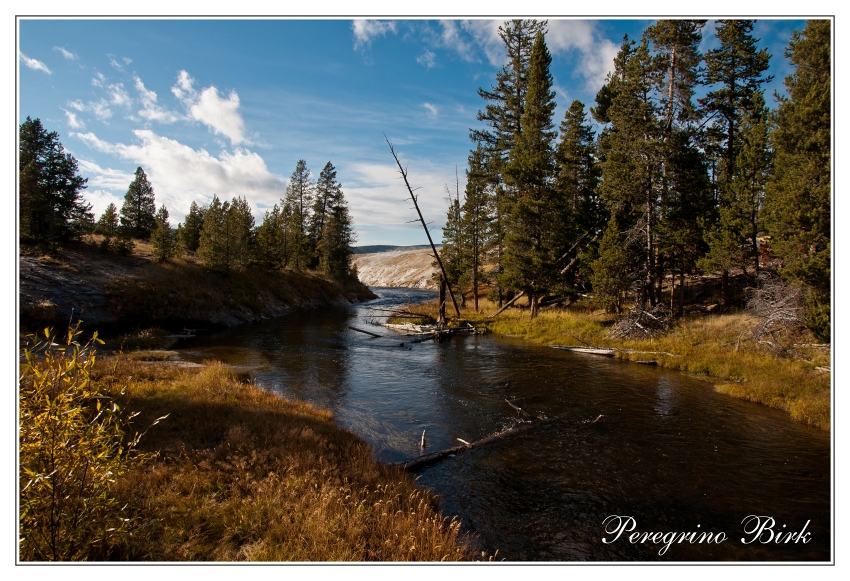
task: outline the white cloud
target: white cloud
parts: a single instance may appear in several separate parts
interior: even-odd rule
[[[107,55],[109,59],[110,63],[111,66],[118,70],[124,73],[124,69],[122,65],[118,62],[115,59],[112,55]],[[125,61],[128,59],[124,59]]]
[[[28,57],[21,52],[19,52],[19,57],[22,63],[29,68],[35,70],[40,70],[48,74],[53,74],[50,70],[46,65],[46,64],[36,59]]]
[[[128,106],[131,104],[132,100],[121,82],[107,86],[110,93],[110,102],[113,104],[123,106]]]
[[[89,179],[89,186],[101,187],[111,190],[125,191],[134,178],[134,174],[124,172],[120,170],[108,168],[104,169],[96,163],[82,159],[78,159],[79,170]]]
[[[112,116],[112,112],[109,108],[109,104],[105,99],[95,102],[96,101],[91,101],[85,104],[80,100],[78,99],[73,101],[68,102],[68,106],[81,112],[91,112],[101,121],[105,121]]]
[[[141,102],[143,107],[138,113],[140,117],[149,120],[164,123],[172,123],[180,119],[180,116],[175,113],[162,108],[157,102],[157,95],[153,90],[148,90],[138,76],[134,76],[135,87],[139,93]]]
[[[103,190],[97,190],[87,189],[83,191],[83,198],[92,205],[92,209],[96,220],[103,214],[109,204],[114,203],[119,212],[123,204],[123,194],[115,194],[111,192]]]
[[[417,216],[396,165],[361,163],[346,168],[347,179],[343,187],[357,229],[370,230],[376,227],[382,231],[415,229],[424,236],[419,222],[407,224]],[[423,159],[408,160],[400,155],[402,165],[417,168],[410,171],[408,178],[412,187],[417,188],[418,204],[436,242],[442,239],[441,229],[446,215],[445,191],[446,185],[454,192],[455,177],[454,168],[445,169]],[[461,170],[459,186],[462,193],[465,188],[465,177]]]
[[[99,87],[103,87],[103,84],[108,80],[101,72],[97,72],[95,77],[92,78],[91,85]]]
[[[85,143],[85,144],[94,149],[106,153],[117,153],[117,149],[110,143],[103,141],[96,137],[94,133],[90,132],[82,134],[72,132],[69,136],[79,139]]]
[[[123,57],[122,59],[125,65],[128,65],[132,63],[132,59],[131,59],[127,57]]]
[[[430,103],[426,102],[420,105],[425,108],[428,112],[428,116],[433,119],[437,117],[438,113],[438,108],[434,105]]]
[[[490,63],[496,67],[504,63],[506,56],[503,42],[499,35],[499,28],[504,22],[500,20],[465,20],[461,22],[462,28],[471,35],[474,41],[484,53]]]
[[[571,52],[578,52],[580,59],[580,64],[575,69],[579,75],[585,78],[587,89],[596,89],[604,83],[607,73],[613,70],[613,61],[618,51],[618,46],[608,39],[601,36],[594,21],[582,20],[564,20],[550,19],[546,38],[548,47],[553,54],[563,54]]]
[[[85,124],[82,121],[78,120],[77,115],[74,113],[64,109],[62,109],[66,115],[69,127],[76,129],[84,128]]]
[[[133,131],[139,142],[131,145],[105,142],[92,133],[71,133],[72,137],[79,139],[96,150],[114,154],[144,168],[154,188],[158,205],[164,202],[172,213],[172,218],[179,221],[193,201],[209,200],[215,192],[222,199],[230,199],[236,196],[244,196],[255,209],[259,203],[269,206],[279,202],[285,191],[285,184],[283,180],[269,171],[263,159],[257,154],[241,148],[215,156],[202,149],[197,150],[148,130],[137,130]],[[104,171],[103,180],[111,175]],[[260,216],[258,209],[255,215]]]
[[[417,63],[429,69],[435,67],[435,53],[431,51],[426,49],[425,52],[416,59]]]
[[[62,47],[54,46],[53,50],[59,51],[64,58],[68,60],[77,60],[78,56],[74,53]]]
[[[461,28],[457,22],[453,20],[442,20],[440,23],[442,28],[441,39],[442,46],[450,49],[456,51],[461,58],[468,62],[473,62],[477,60],[475,54],[474,46],[464,38],[461,33]]]
[[[352,24],[352,28],[354,35],[354,48],[357,49],[370,45],[373,39],[379,36],[385,36],[388,32],[397,33],[396,25],[395,21],[364,20],[354,20]]]
[[[193,87],[194,79],[184,70],[180,70],[176,83],[172,88],[172,93],[184,103],[192,119],[202,122],[214,131],[214,133],[223,135],[230,139],[232,146],[246,143],[244,122],[238,110],[240,103],[238,95],[235,91],[231,91],[227,98],[220,96],[216,87],[212,86],[205,88],[199,93]]]

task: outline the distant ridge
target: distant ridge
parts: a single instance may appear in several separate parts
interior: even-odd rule
[[[430,245],[425,244],[423,245],[395,246],[391,245],[376,245],[358,246],[352,247],[353,254],[362,254],[386,252],[398,250],[414,250],[430,248]],[[440,249],[441,245],[435,245]]]

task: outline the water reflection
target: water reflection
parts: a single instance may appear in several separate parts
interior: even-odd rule
[[[382,306],[434,296],[429,291],[377,289],[382,298],[366,306],[305,312],[200,338],[183,348],[186,358],[200,360],[212,357],[249,368],[259,385],[332,411],[337,422],[363,436],[383,462],[416,457],[423,428],[427,432],[428,452],[455,446],[459,437],[470,442],[515,424],[518,416],[505,400],[553,421],[503,441],[456,456],[419,472],[419,483],[439,493],[444,513],[459,516],[485,549],[511,560],[828,560],[830,527],[829,434],[791,422],[786,414],[715,393],[709,384],[661,369],[545,348],[490,336],[456,337],[445,343],[416,343],[378,328],[381,338],[372,338],[348,329],[348,325],[366,326],[367,306]],[[657,545],[602,544],[602,519],[611,514],[633,515],[642,531],[724,530],[731,539],[719,545],[677,545],[661,557]],[[811,544],[743,546],[739,541],[742,519],[749,514],[770,515],[792,528],[810,520]],[[582,430],[580,423],[604,414],[603,422]]]

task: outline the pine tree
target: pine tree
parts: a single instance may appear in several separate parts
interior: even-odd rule
[[[605,114],[611,121],[600,138],[600,153],[603,178],[600,192],[611,215],[617,217],[619,227],[633,239],[640,235],[644,241],[643,264],[631,264],[629,270],[634,273],[640,272],[644,280],[640,298],[642,304],[649,300],[653,306],[657,301],[655,282],[656,278],[657,228],[661,187],[661,154],[660,145],[661,127],[658,116],[658,104],[652,92],[656,69],[646,39],[635,49],[625,41],[618,58],[623,74],[609,76],[612,101]]]
[[[719,114],[725,127],[720,132],[725,143],[724,164],[725,183],[730,181],[735,174],[735,161],[740,140],[740,122],[745,115],[753,111],[755,96],[761,85],[771,80],[773,76],[763,77],[763,73],[769,69],[770,52],[765,48],[757,51],[756,45],[759,41],[751,36],[755,20],[720,20],[716,35],[721,44],[717,49],[709,50],[704,56],[706,65],[705,80],[706,85],[720,85],[715,89],[710,91],[700,101],[709,113]]]
[[[135,173],[135,178],[131,183],[125,196],[125,200],[121,210],[121,223],[127,230],[130,236],[143,239],[148,239],[155,225],[155,215],[156,209],[154,191],[143,169],[139,166]]]
[[[552,210],[563,225],[555,232],[560,236],[556,241],[558,258],[566,259],[569,251],[576,243],[589,245],[589,241],[598,236],[604,225],[605,210],[598,192],[601,175],[601,171],[596,158],[595,136],[593,130],[588,123],[583,103],[574,99],[560,126],[560,137],[555,154],[556,174],[555,179],[556,203]],[[568,272],[569,280],[573,282],[575,270]],[[583,254],[577,246],[578,253]]]
[[[795,31],[784,54],[796,68],[784,81],[789,97],[780,100],[775,120],[776,128],[772,135],[775,152],[775,171],[766,191],[767,227],[772,237],[772,247],[783,260],[782,275],[788,279],[802,282],[807,288],[807,324],[821,341],[830,340],[831,246],[831,78],[830,20],[810,20],[802,32]]]
[[[19,130],[19,165],[20,239],[39,243],[45,243],[54,248],[59,243],[79,235],[93,219],[90,215],[91,207],[82,199],[82,190],[86,188],[87,179],[78,175],[78,165],[76,159],[65,152],[56,132],[48,133],[39,120],[28,117]]]
[[[471,282],[474,310],[478,312],[478,298],[479,284],[487,280],[483,268],[483,263],[493,244],[493,216],[490,211],[494,201],[488,176],[486,153],[480,143],[477,148],[471,152],[468,159],[467,180],[464,203],[461,208],[461,229],[465,233],[467,254],[467,277]]]
[[[200,241],[200,236],[206,210],[206,206],[200,206],[194,201],[190,204],[190,209],[186,217],[184,222],[179,228],[179,234],[178,239],[185,249],[194,252],[198,249]]]
[[[169,222],[169,214],[165,205],[162,205],[155,216],[155,226],[151,234],[152,253],[153,259],[157,262],[166,262],[172,259],[176,252],[176,242],[175,237]]]
[[[446,188],[448,207],[445,224],[443,228],[442,245],[440,252],[440,257],[446,272],[447,280],[450,289],[457,289],[461,299],[461,306],[465,306],[465,295],[468,285],[467,267],[468,263],[467,233],[463,227],[461,213],[461,207],[459,197],[459,189],[452,195],[447,186]],[[434,279],[439,282],[442,278],[442,273],[438,270],[434,274]],[[435,260],[431,266],[438,268],[438,264]]]
[[[552,121],[555,105],[550,69],[551,58],[542,33],[538,32],[532,51],[529,68],[525,111],[521,119],[522,131],[517,135],[515,147],[510,151],[510,158],[505,170],[506,183],[515,190],[516,196],[506,226],[503,271],[499,278],[503,287],[524,291],[529,297],[532,318],[536,317],[538,300],[553,286],[554,257],[553,252],[554,231],[550,211],[554,190],[553,184],[554,170],[553,156],[554,126]]]
[[[287,242],[288,242],[287,227],[288,218],[276,203],[270,211],[266,211],[261,225],[258,229],[256,237],[257,261],[266,268],[273,270],[278,270],[283,268],[287,265],[289,257]]]
[[[708,112],[719,115],[720,121],[710,128],[712,139],[722,145],[716,181],[719,216],[727,215],[727,223],[719,222],[707,231],[706,237],[716,258],[726,254],[728,249],[714,249],[717,244],[727,245],[734,242],[735,233],[723,231],[732,215],[737,212],[730,187],[738,172],[736,164],[742,139],[741,127],[745,118],[754,113],[761,85],[773,79],[762,75],[769,67],[770,54],[767,49],[757,50],[756,45],[757,41],[751,34],[754,24],[753,20],[721,20],[716,33],[721,45],[717,49],[709,50],[705,55],[706,70],[704,83],[718,86],[699,101]],[[722,269],[722,296],[724,306],[729,306],[729,269]]]
[[[114,237],[117,233],[119,222],[119,218],[117,208],[114,203],[110,203],[98,220],[95,230],[95,234],[99,234],[108,237]]]
[[[315,187],[311,214],[309,220],[309,236],[311,248],[318,248],[322,240],[329,207],[329,201],[336,197],[341,186],[336,181],[336,170],[329,160],[320,174]],[[315,253],[310,266],[315,267],[320,261],[319,254]]]
[[[621,313],[623,296],[639,278],[634,268],[634,264],[639,258],[639,254],[621,230],[615,214],[608,223],[599,246],[598,256],[592,265],[591,283],[593,287],[593,303],[605,308],[607,312]]]
[[[230,254],[228,224],[227,216],[229,212],[229,203],[220,201],[216,194],[213,198],[205,213],[197,254],[208,268],[222,272],[229,272],[231,265],[231,258]]]
[[[320,270],[335,280],[345,282],[357,276],[351,265],[352,246],[356,241],[356,234],[353,228],[353,221],[350,215],[341,185],[337,184],[336,187],[330,188],[326,207],[327,213],[324,224],[323,232],[318,250],[320,258],[319,265]]]
[[[230,269],[239,271],[244,270],[250,266],[254,252],[255,234],[255,221],[250,206],[244,197],[234,197],[231,202],[226,216],[230,262]]]
[[[504,182],[504,170],[517,135],[521,132],[521,119],[524,114],[528,80],[528,70],[533,44],[537,34],[544,31],[547,21],[515,20],[504,22],[499,28],[499,35],[505,45],[507,62],[496,75],[496,83],[489,91],[479,88],[478,95],[487,102],[484,110],[478,112],[477,119],[486,123],[486,129],[470,129],[471,140],[482,145],[486,153],[486,164],[491,188],[494,194],[492,207],[495,251],[497,262],[497,275],[502,272],[505,233],[505,226],[514,198],[513,192],[506,188]],[[502,304],[502,287],[497,286],[498,304]]]
[[[284,204],[291,208],[291,219],[290,224],[292,255],[294,268],[299,271],[309,266],[314,252],[308,235],[310,207],[313,200],[314,184],[312,183],[310,170],[306,167],[306,163],[303,159],[298,161],[287,188]]]

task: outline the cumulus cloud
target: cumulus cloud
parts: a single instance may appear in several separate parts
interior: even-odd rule
[[[91,85],[99,87],[103,87],[107,79],[101,72],[97,72],[95,77],[92,78]]]
[[[180,116],[173,112],[165,109],[157,103],[157,95],[154,91],[147,89],[142,81],[138,76],[134,76],[135,87],[139,94],[139,98],[143,108],[138,111],[139,116],[150,121],[157,121],[163,123],[172,123],[179,120]]]
[[[83,196],[85,200],[92,205],[92,210],[96,220],[100,217],[106,209],[111,202],[120,210],[123,204],[123,194],[117,194],[109,191],[96,189],[94,190],[89,188],[83,191]]]
[[[608,39],[601,36],[594,21],[582,20],[550,20],[546,37],[548,47],[553,54],[577,53],[581,62],[575,69],[579,75],[585,79],[587,88],[591,89],[596,88],[604,84],[606,76],[613,68],[613,61],[618,51],[618,46]]]
[[[65,48],[57,46],[53,46],[53,50],[59,51],[62,56],[67,60],[77,60],[78,58],[76,54],[70,51]]]
[[[354,48],[357,49],[369,46],[374,38],[381,36],[385,36],[388,32],[397,33],[396,23],[392,21],[366,20],[354,20],[352,24],[352,29],[354,36]]]
[[[209,200],[214,192],[222,199],[229,199],[236,196],[245,196],[254,209],[260,204],[268,206],[278,203],[285,190],[284,180],[269,171],[263,159],[256,153],[240,148],[215,156],[203,149],[196,150],[175,140],[161,136],[149,130],[137,130],[133,132],[139,142],[133,144],[109,143],[100,139],[93,133],[71,133],[72,137],[79,139],[94,149],[102,152],[114,154],[144,168],[154,188],[158,203],[166,203],[176,221],[187,212],[192,201]],[[112,175],[104,171],[99,174],[105,180]]]
[[[175,84],[172,88],[172,93],[184,103],[192,119],[202,122],[214,131],[214,133],[223,135],[230,139],[232,145],[237,145],[247,142],[244,133],[244,122],[239,112],[240,101],[237,93],[233,90],[225,99],[218,91],[216,87],[212,86],[205,88],[199,93],[193,88],[194,80],[185,70],[181,70]]]
[[[35,70],[39,70],[48,74],[53,74],[50,70],[46,65],[46,64],[36,59],[28,57],[21,52],[19,52],[19,57],[22,63],[29,68]]]
[[[435,67],[435,53],[431,51],[426,49],[425,52],[416,59],[417,63],[429,69]]]
[[[68,124],[70,128],[77,129],[84,128],[85,124],[76,117],[78,116],[74,113],[64,109],[62,109],[66,115]]]
[[[436,118],[438,114],[438,108],[434,105],[425,101],[421,106],[426,109],[430,118]]]
[[[78,159],[79,170],[89,178],[89,186],[104,188],[111,190],[126,190],[135,177],[134,174],[115,169],[107,168],[103,168],[94,162],[82,159]]]

